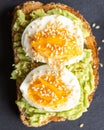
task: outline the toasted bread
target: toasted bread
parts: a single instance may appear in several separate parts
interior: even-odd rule
[[[90,104],[93,98],[94,93],[97,87],[99,75],[98,77],[98,61],[99,63],[97,48],[96,42],[95,38],[92,33],[89,24],[79,12],[80,11],[77,11],[70,7],[66,5],[58,3],[56,4],[57,3],[52,3],[46,4],[44,5],[43,3],[31,1],[28,1],[28,2],[18,5],[14,10],[13,17],[13,21],[12,25],[14,25],[16,18],[17,18],[16,11],[20,9],[26,14],[30,13],[32,11],[37,9],[41,9],[41,8],[45,10],[45,11],[58,7],[58,8],[66,10],[70,12],[79,18],[83,23],[84,28],[88,31],[90,35],[86,38],[85,44],[86,48],[88,48],[92,50],[92,54],[93,60],[91,64],[92,64],[93,72],[94,75],[95,89],[89,96],[88,99],[89,97]],[[47,120],[45,120],[40,124],[34,127],[38,127],[46,124],[52,121],[65,121],[66,119],[62,117],[57,116],[54,116],[47,118]],[[19,108],[20,112],[20,117],[23,123],[28,126],[32,126],[31,125],[28,120],[26,115],[24,109]],[[17,100],[20,100],[22,95],[21,94],[21,93],[19,89],[19,84],[17,80]],[[15,63],[16,65],[18,61],[19,62],[17,55],[17,54],[14,50],[14,57]],[[12,29],[12,36],[13,38],[15,33]]]

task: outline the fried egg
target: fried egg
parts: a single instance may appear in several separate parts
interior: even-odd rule
[[[53,70],[47,65],[43,65],[41,66],[36,68],[31,71],[26,77],[22,83],[20,87],[22,94],[26,101],[32,106],[49,112],[54,112],[65,111],[70,109],[74,107],[78,104],[80,97],[80,86],[78,81],[75,75],[72,73],[66,68],[60,73],[60,76],[56,76]]]
[[[71,19],[61,15],[48,15],[38,18],[30,23],[23,32],[21,42],[25,52],[26,52],[26,56],[27,55],[36,61],[39,62],[47,63],[49,65],[53,63],[54,63],[55,66],[56,61],[59,65],[61,63],[67,65],[75,63],[82,59],[83,55],[84,41],[84,39],[82,31],[79,26],[77,22],[71,20]]]

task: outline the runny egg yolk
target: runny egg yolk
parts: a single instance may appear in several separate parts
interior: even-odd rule
[[[62,104],[67,101],[68,97],[69,93],[70,95],[71,90],[67,89],[67,87],[65,87],[65,85],[61,79],[56,79],[56,77],[52,75],[43,75],[39,77],[34,80],[30,85],[28,89],[28,95],[29,99],[35,103],[45,106],[49,106],[53,108],[56,106],[58,106],[58,104]]]
[[[46,58],[51,58],[57,60],[62,60],[62,61],[66,60],[71,59],[77,56],[82,55],[83,50],[81,48],[77,43],[77,37],[70,33],[67,29],[68,28],[64,28],[58,27],[55,25],[50,25],[45,29],[40,31],[35,34],[34,37],[31,38],[30,42],[32,47],[36,52],[37,53],[38,53]]]

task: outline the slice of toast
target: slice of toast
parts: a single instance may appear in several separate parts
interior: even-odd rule
[[[20,9],[26,14],[30,13],[32,11],[37,9],[41,9],[41,8],[45,10],[46,11],[57,7],[61,9],[66,10],[72,13],[80,19],[83,23],[84,28],[86,29],[89,34],[90,35],[86,38],[85,43],[86,48],[88,48],[92,50],[92,54],[93,60],[91,64],[93,69],[94,78],[95,86],[95,90],[90,94],[88,98],[89,98],[90,104],[93,98],[94,93],[97,87],[98,81],[98,62],[99,62],[97,49],[95,37],[93,35],[91,31],[91,29],[88,23],[78,11],[76,11],[72,8],[66,5],[58,3],[57,4],[55,3],[49,3],[44,5],[43,3],[31,1],[28,1],[28,2],[18,5],[14,10],[13,17],[13,21],[12,25],[14,25],[15,21],[16,21],[17,17],[16,11]],[[66,120],[65,118],[57,116],[54,116],[47,118],[47,120],[44,120],[40,125],[34,126],[37,127],[38,127],[46,124],[52,121],[62,121]],[[23,123],[28,126],[31,126],[26,116],[24,109],[19,108],[20,112],[20,117]],[[19,84],[17,80],[17,100],[20,100],[22,95],[21,94],[20,90],[19,89]],[[18,57],[17,59],[17,54],[14,50],[14,57],[15,63],[16,65],[18,61],[19,63]],[[13,38],[15,33],[12,29],[12,36]]]

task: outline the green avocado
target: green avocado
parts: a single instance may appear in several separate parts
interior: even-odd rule
[[[94,88],[94,77],[92,68],[90,63],[92,60],[92,54],[90,49],[85,49],[84,51],[84,55],[83,59],[79,62],[69,66],[66,66],[66,68],[70,71],[75,74],[80,84],[81,88],[81,93],[79,103],[73,108],[67,111],[59,112],[47,112],[37,108],[33,107],[26,102],[24,98],[18,101],[17,99],[16,103],[19,107],[24,109],[27,116],[27,118],[32,126],[35,126],[41,124],[41,122],[45,120],[49,117],[57,115],[58,116],[63,117],[70,120],[74,120],[80,117],[83,113],[84,112],[86,112],[89,105],[88,95],[89,95],[93,92]],[[82,24],[81,20],[71,13],[65,10],[62,10],[58,8],[54,8],[56,9],[52,9],[46,12],[42,9],[39,9],[30,13],[25,15],[22,11],[23,10],[18,10],[17,13],[17,18],[14,24],[13,29],[15,35],[13,39],[13,43],[14,49],[17,53],[18,54],[17,56],[19,61],[15,66],[14,64],[14,69],[11,75],[11,78],[17,80],[20,85],[24,79],[29,72],[35,67],[36,67],[43,64],[41,63],[37,63],[27,56],[22,48],[21,43],[21,36],[23,31],[28,24],[33,20],[39,17],[41,17],[47,15],[56,14],[63,15],[75,21],[77,21],[83,32],[84,37],[86,37],[89,35],[86,30],[82,28]]]

